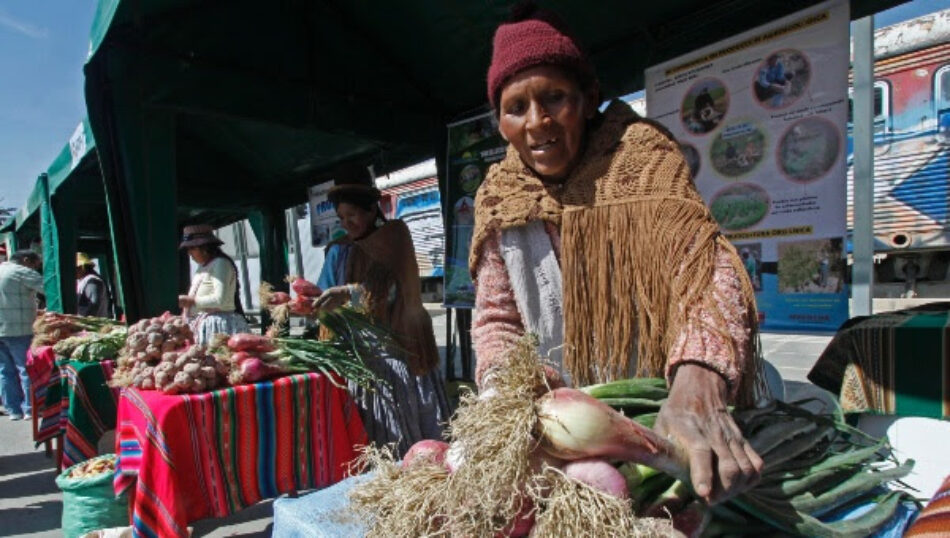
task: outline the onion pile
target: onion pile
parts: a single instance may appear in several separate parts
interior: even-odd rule
[[[150,365],[154,365],[163,358],[163,353],[179,350],[189,345],[194,337],[189,324],[181,317],[172,315],[167,312],[159,317],[141,320],[129,328],[126,345],[119,360],[119,367],[130,366],[134,362],[145,362]]]
[[[886,440],[873,439],[848,425],[840,414],[816,414],[796,403],[773,402],[767,407],[733,413],[744,436],[766,463],[758,485],[710,508],[692,493],[689,464],[684,449],[649,429],[668,394],[661,379],[622,380],[581,389],[550,388],[532,340],[526,337],[492,373],[490,389],[480,396],[466,394],[448,428],[449,444],[424,440],[411,448],[400,466],[386,449],[367,447],[360,462],[376,474],[353,489],[349,499],[358,516],[370,524],[366,537],[467,536],[521,537],[526,536],[667,536],[772,535],[860,538],[872,534],[892,518],[906,494],[900,491],[882,492],[881,488],[906,476],[914,468],[912,459],[899,463],[887,449]],[[821,520],[838,509],[864,504],[872,509],[852,520],[829,522]],[[638,417],[624,414],[638,409]]]
[[[159,317],[142,320],[130,327],[126,343],[118,360],[118,367],[111,382],[112,386],[131,387],[146,390],[160,390],[168,394],[205,392],[224,385],[230,366],[226,363],[219,361],[202,346],[191,345],[192,331],[183,318],[166,313]]]

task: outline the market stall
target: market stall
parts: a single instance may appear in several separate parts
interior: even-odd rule
[[[62,457],[59,464],[62,470],[99,454],[98,444],[104,434],[116,428],[116,407],[119,391],[108,386],[115,367],[115,361],[88,362],[67,360],[59,360],[49,379],[46,389],[43,407],[36,410],[41,417],[38,430],[39,436],[33,439],[37,444],[55,435],[62,435]]]
[[[222,517],[260,501],[286,493],[325,487],[342,479],[358,445],[365,443],[363,427],[346,391],[333,385],[325,375],[307,374],[193,395],[173,396],[156,391],[124,390],[118,403],[119,428],[117,434],[118,459],[115,489],[118,494],[130,488],[133,527],[140,536],[187,537],[187,523],[209,517]]]
[[[55,313],[44,313],[34,324],[34,338],[27,360],[27,370],[31,380],[31,399],[34,411],[34,441],[38,444],[58,440],[56,459],[57,467],[66,468],[97,455],[99,441],[104,433],[115,428],[117,390],[108,386],[115,367],[114,359],[125,341],[126,329],[109,319],[73,316]]]
[[[281,6],[266,10],[251,2],[232,3],[226,11],[207,4],[101,2],[86,70],[86,97],[95,133],[109,144],[100,148],[118,263],[130,277],[122,283],[132,321],[171,308],[181,280],[175,281],[175,218],[169,208],[205,208],[216,204],[223,212],[239,210],[254,214],[266,264],[261,276],[276,284],[279,264],[286,263],[279,210],[304,200],[306,186],[333,180],[365,178],[369,164],[384,172],[435,154],[445,187],[445,123],[484,107],[483,85],[492,28],[505,17],[508,6],[366,3],[355,6],[322,3]],[[607,98],[643,87],[642,69],[799,9],[803,4],[735,0],[700,4],[687,1],[647,7],[617,1],[594,8],[575,3],[551,2],[590,46]],[[162,423],[163,404],[145,397],[170,398],[153,392],[129,389],[132,400],[120,402],[120,415],[142,413],[142,425],[120,448],[131,467],[147,448],[167,457],[172,444],[188,440],[168,437],[173,423]],[[181,534],[189,514],[165,518],[161,511],[179,512],[177,497],[195,489],[181,483],[169,488],[167,503],[154,504],[156,488],[168,486],[168,477],[160,477],[158,486],[140,472],[135,496],[141,500],[139,529]],[[836,421],[833,433],[825,429],[800,441],[835,443],[847,439],[846,427]],[[896,3],[882,1],[854,3],[853,18]],[[199,445],[183,446],[174,462],[202,460]],[[793,514],[785,515],[814,526],[798,528],[792,519],[772,528],[806,530],[824,524]],[[880,503],[891,517],[903,499],[893,494]],[[219,474],[225,487],[241,490],[241,481]],[[498,527],[498,522],[482,516],[478,523]],[[886,476],[897,477],[909,469],[903,465]],[[874,447],[849,447],[866,455]],[[827,427],[828,416],[811,422]],[[518,515],[510,504],[502,515]],[[249,406],[250,412],[264,413],[260,406]],[[190,404],[176,414],[189,416]],[[220,32],[206,33],[212,23]]]

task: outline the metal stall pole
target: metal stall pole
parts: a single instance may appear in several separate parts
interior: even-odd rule
[[[286,214],[290,243],[294,251],[296,275],[304,277],[304,270],[302,254],[300,246],[300,236],[294,207],[286,210]]]
[[[445,327],[446,333],[445,348],[446,370],[446,381],[453,381],[457,380],[454,357],[455,352],[454,341],[453,309],[446,306],[446,314]]]
[[[874,106],[873,102],[874,66],[873,60],[874,38],[874,24],[873,15],[854,21],[853,98],[853,141],[854,145],[853,174],[853,208],[854,220],[852,236],[853,246],[852,287],[852,316],[871,315],[873,305],[873,222],[874,172]]]
[[[252,295],[250,285],[248,262],[248,252],[246,231],[244,221],[240,221],[233,224],[232,228],[235,239],[237,254],[240,260],[241,274],[245,308],[248,311],[252,309]]]

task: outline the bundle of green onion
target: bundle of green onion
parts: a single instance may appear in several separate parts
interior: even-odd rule
[[[842,537],[865,537],[879,529],[895,515],[901,502],[910,498],[905,492],[885,490],[884,485],[904,478],[913,469],[913,459],[900,463],[895,459],[885,439],[875,439],[848,425],[842,413],[815,414],[805,408],[807,400],[793,403],[773,402],[767,407],[735,413],[734,417],[746,438],[765,462],[761,480],[753,489],[711,509],[711,520],[703,536],[738,535],[758,536],[778,532],[799,536]],[[673,513],[696,505],[689,486],[676,478],[642,465],[627,463],[619,468],[627,480],[636,514],[656,516],[666,509]],[[652,428],[658,410],[668,393],[663,379],[631,379],[583,388],[584,392],[621,411],[638,423]],[[820,518],[848,508],[869,504],[874,507],[859,517],[845,521],[823,522]]]
[[[319,318],[327,337],[321,340],[302,337],[272,337],[250,334],[222,335],[211,344],[211,352],[231,365],[229,380],[233,385],[256,382],[278,376],[309,371],[322,373],[336,386],[346,388],[337,380],[337,376],[366,388],[382,382],[367,363],[384,351],[394,349],[395,343],[388,330],[374,323],[364,314],[352,308],[344,307],[331,312],[323,312]]]

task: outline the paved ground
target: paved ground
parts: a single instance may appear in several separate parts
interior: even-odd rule
[[[0,420],[0,535],[21,538],[60,537],[61,496],[54,483],[55,475],[51,460],[45,458],[42,449],[34,449],[31,440],[31,427],[28,421],[12,422],[4,415]],[[811,394],[814,389],[806,384],[805,376],[830,337],[787,335],[763,335],[763,350],[766,358],[778,368],[786,382],[789,396]],[[195,523],[195,536],[216,538],[230,536],[250,538],[270,536],[272,510],[270,503],[262,503],[226,519],[200,521]],[[434,327],[438,342],[443,346],[445,339],[445,316],[441,309],[433,307],[430,311],[433,315]]]

